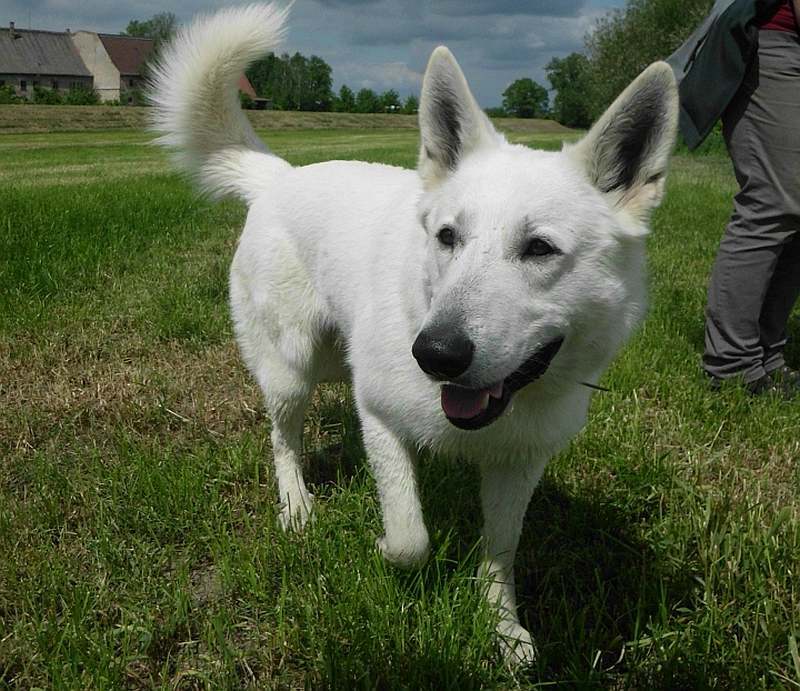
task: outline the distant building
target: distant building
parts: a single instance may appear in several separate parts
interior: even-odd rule
[[[154,47],[154,41],[150,39],[108,34],[103,34],[87,31],[78,31],[72,34],[72,39],[80,55],[94,77],[94,87],[102,101],[117,101],[124,104],[134,103],[138,100],[137,95],[144,85],[143,67]]]
[[[11,86],[19,97],[32,99],[35,86],[65,92],[74,87],[92,88],[94,77],[82,60],[68,33],[19,29],[11,22],[8,28],[0,28],[0,86]]]
[[[153,39],[99,33],[82,30],[75,32],[58,32],[16,29],[13,21],[8,28],[0,28],[0,86],[12,86],[19,97],[32,99],[35,86],[65,92],[74,87],[93,88],[103,102],[114,101],[124,104],[139,103],[141,93],[146,84],[145,65],[154,48]],[[267,99],[259,99],[246,76],[242,74],[238,83],[239,90],[248,95],[258,107],[267,107]]]
[[[241,94],[244,94],[251,99],[253,108],[261,110],[271,109],[271,102],[269,99],[258,97],[253,86],[245,74],[243,73],[240,77],[238,83],[238,89]]]
[[[242,74],[239,79],[238,84],[238,90],[253,99],[257,99],[257,95],[252,85],[245,74]]]

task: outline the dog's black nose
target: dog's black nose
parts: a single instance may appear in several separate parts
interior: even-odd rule
[[[474,343],[461,332],[434,327],[420,332],[412,347],[412,353],[423,371],[434,378],[442,380],[454,379],[466,371],[470,366],[475,348]]]

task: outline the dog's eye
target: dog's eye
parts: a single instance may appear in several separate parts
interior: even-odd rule
[[[449,247],[454,247],[456,239],[455,232],[453,228],[449,226],[443,226],[437,234],[437,239],[442,246]]]
[[[541,238],[534,238],[528,242],[523,252],[523,258],[532,257],[543,257],[559,253],[559,250],[547,241]]]

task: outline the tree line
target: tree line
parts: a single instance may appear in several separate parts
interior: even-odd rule
[[[352,112],[361,113],[398,112],[415,113],[418,105],[416,97],[410,96],[402,100],[397,92],[391,89],[378,94],[367,87],[355,92],[345,84],[335,94],[333,90],[332,69],[321,57],[313,55],[308,58],[299,53],[282,55],[270,54],[251,65],[246,72],[247,77],[258,95],[269,99],[273,108],[284,110]],[[244,104],[249,105],[245,97]]]

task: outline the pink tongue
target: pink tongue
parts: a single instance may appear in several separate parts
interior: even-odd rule
[[[488,403],[490,389],[473,390],[444,384],[441,391],[441,401],[442,409],[448,417],[456,419],[468,419],[476,416],[485,410]]]

